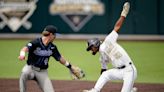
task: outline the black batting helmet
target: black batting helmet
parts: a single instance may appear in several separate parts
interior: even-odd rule
[[[89,39],[87,42],[88,46],[86,50],[88,51],[91,50],[92,45],[93,46],[99,48],[100,44],[101,46],[101,41],[97,38],[92,38],[94,39]]]

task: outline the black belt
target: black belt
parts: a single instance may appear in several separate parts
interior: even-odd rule
[[[126,65],[124,65],[120,67],[117,67],[117,69],[122,69],[126,67]],[[129,62],[129,66],[130,65],[133,63]]]

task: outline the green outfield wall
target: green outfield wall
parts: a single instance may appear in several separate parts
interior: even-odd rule
[[[53,0],[13,0],[18,2],[16,2],[16,3],[11,0],[6,0],[8,1],[3,0],[5,1],[0,1],[0,8],[3,9],[8,8],[12,10],[9,12],[4,12],[0,13],[0,33],[9,33],[13,34],[18,33],[41,33],[45,26],[50,24],[53,25],[57,26],[59,33],[66,34],[106,34],[112,31],[113,27],[115,23],[119,17],[123,5],[125,1],[129,1],[131,3],[131,7],[130,12],[120,32],[122,34],[152,34],[163,35],[164,33],[164,5],[164,0]]]

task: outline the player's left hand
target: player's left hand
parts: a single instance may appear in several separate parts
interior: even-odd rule
[[[70,72],[72,79],[76,80],[81,79],[85,77],[85,74],[82,69],[76,66],[73,66],[73,64],[70,70]]]
[[[25,60],[25,56],[18,56],[18,59],[22,61]]]

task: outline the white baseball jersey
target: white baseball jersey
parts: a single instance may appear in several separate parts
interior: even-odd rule
[[[132,88],[135,80],[137,76],[137,71],[132,61],[126,52],[117,42],[118,34],[117,32],[113,30],[105,39],[103,43],[100,46],[99,53],[100,51],[100,60],[102,68],[103,69],[108,69],[107,64],[110,62],[114,68],[108,70],[102,73],[102,74],[99,78],[94,87],[94,88],[97,92],[101,92],[100,91],[105,84],[107,82],[111,80],[124,80],[122,90],[121,88],[121,92],[133,92]]]
[[[103,69],[107,69],[107,65],[110,61],[112,65],[115,68],[123,66],[129,65],[130,61],[132,64],[132,61],[126,52],[117,42],[118,34],[117,32],[113,30],[105,39],[103,43],[100,46],[99,53],[100,51],[100,60],[102,68]]]

